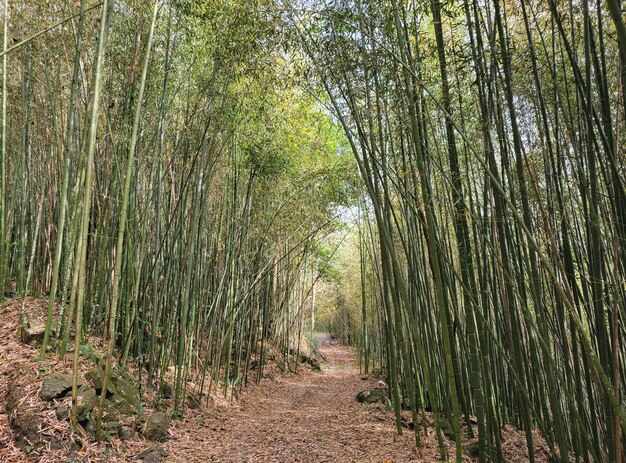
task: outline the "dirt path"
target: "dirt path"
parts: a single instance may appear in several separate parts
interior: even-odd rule
[[[170,456],[167,461],[260,463],[265,462],[281,463],[300,462],[422,462],[435,461],[423,454],[419,455],[412,442],[412,431],[397,437],[391,413],[385,412],[382,406],[360,404],[355,399],[357,392],[376,386],[376,379],[363,380],[355,366],[356,360],[353,350],[339,344],[326,335],[319,335],[319,348],[328,361],[321,372],[284,376],[274,381],[267,381],[257,388],[252,388],[246,392],[239,407],[231,407],[223,411],[220,417],[195,416],[179,424],[173,431],[175,438],[164,445]]]

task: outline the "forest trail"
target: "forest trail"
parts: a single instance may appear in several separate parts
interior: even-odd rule
[[[176,438],[164,445],[169,455],[168,461],[200,461],[250,463],[327,462],[419,462],[436,461],[436,449],[422,449],[420,456],[414,445],[413,432],[406,430],[402,436],[397,436],[392,414],[385,411],[382,405],[362,405],[354,398],[359,391],[375,387],[377,380],[371,378],[363,379],[358,370],[354,351],[325,335],[318,335],[319,349],[327,360],[320,373],[304,371],[261,383],[260,387],[249,387],[244,393],[239,406],[226,409],[217,417],[193,416],[173,427]],[[432,461],[426,454],[433,450]]]

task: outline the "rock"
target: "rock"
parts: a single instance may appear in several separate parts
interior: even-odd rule
[[[99,400],[99,396],[97,394],[95,389],[85,385],[79,387],[77,395],[79,405],[78,403],[77,417],[78,421],[84,421],[90,418],[90,414],[94,407],[98,404]]]
[[[454,428],[448,420],[442,417],[439,421],[441,431],[445,437],[449,439],[450,440],[455,440]]]
[[[319,372],[321,371],[321,367],[318,359],[316,358],[311,358],[309,362],[308,363],[312,370],[315,371]]]
[[[124,440],[127,440],[131,438],[132,436],[132,431],[130,428],[126,427],[122,427],[119,431],[119,437]]]
[[[130,380],[122,377],[114,376],[110,379],[113,387],[109,386],[109,390],[113,389],[110,399],[114,408],[120,413],[126,415],[135,414],[141,403],[139,391]]]
[[[361,403],[373,404],[379,402],[385,404],[387,398],[387,394],[385,390],[377,388],[369,391],[362,391],[357,394],[356,400]]]
[[[480,456],[480,447],[478,439],[468,442],[463,446],[464,448],[465,453],[467,453],[470,457],[477,458]]]
[[[135,413],[140,405],[140,396],[139,391],[130,380],[117,374],[112,370],[107,381],[107,411],[114,414],[129,415]],[[101,367],[94,367],[86,373],[85,377],[94,388],[97,394],[101,393],[103,387],[104,371]]]
[[[199,395],[191,393],[188,393],[186,399],[186,405],[188,409],[194,410],[199,409],[201,406],[201,400]]]
[[[36,320],[25,319],[23,323],[19,325],[16,334],[19,341],[26,344],[41,343],[43,339],[45,331],[45,322]]]
[[[50,401],[53,399],[65,396],[72,388],[72,374],[54,373],[49,375],[43,380],[42,387],[40,394],[40,398],[45,401]]]
[[[55,411],[58,420],[68,420],[70,417],[70,412],[69,408],[64,406],[59,406]]]
[[[83,428],[88,436],[93,437],[95,436],[96,432],[96,424],[95,419],[89,419],[85,422],[84,423]]]
[[[19,403],[26,395],[25,389],[19,386],[9,385],[7,393],[5,399],[5,409],[8,416],[17,408]]]
[[[104,373],[103,369],[99,367],[94,367],[88,371],[85,375],[85,379],[90,382],[95,389],[101,391],[102,387],[102,384]],[[109,382],[110,385],[110,379]]]
[[[40,420],[36,411],[18,408],[15,414],[11,418],[9,423],[15,434],[15,440],[18,446],[24,447],[27,445],[32,446],[39,442],[39,424]]]
[[[170,383],[166,381],[163,381],[160,387],[160,392],[162,397],[166,399],[172,399],[174,396],[174,389]]]
[[[164,458],[168,456],[168,454],[165,450],[160,447],[156,446],[152,446],[147,449],[139,454],[137,458],[145,463],[158,463]]]
[[[123,427],[119,421],[108,421],[110,422],[103,423],[102,427],[105,432],[109,435],[118,435]]]
[[[62,441],[60,440],[56,437],[52,437],[48,443],[50,450],[57,451],[57,450],[61,450],[65,448]]]
[[[300,359],[301,363],[305,363],[308,364],[313,371],[321,371],[321,367],[319,361],[316,357],[307,355],[302,353],[300,355]]]
[[[160,412],[156,412],[149,418],[146,424],[143,434],[147,439],[155,441],[162,441],[166,439],[168,433],[169,425],[169,417],[164,413]]]
[[[401,426],[408,429],[413,430],[415,429],[415,424],[414,422],[403,417],[401,420]]]

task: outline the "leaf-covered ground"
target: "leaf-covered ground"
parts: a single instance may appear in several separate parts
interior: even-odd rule
[[[337,343],[326,336],[319,336],[319,347],[327,361],[321,374],[302,370],[297,374],[285,375],[246,390],[238,406],[222,409],[218,416],[210,416],[201,412],[174,426],[173,432],[180,437],[164,445],[172,461],[183,462],[315,462],[384,462],[437,461],[437,446],[420,451],[415,448],[413,433],[407,430],[402,436],[397,436],[393,419],[382,404],[364,405],[354,400],[357,392],[378,386],[375,378],[364,379],[355,368],[354,351]]]
[[[261,386],[249,385],[235,401],[214,400],[206,407],[188,411],[184,419],[172,421],[167,441],[156,445],[168,453],[162,462],[183,463],[199,462],[264,463],[380,462],[409,463],[441,461],[431,415],[426,436],[422,431],[422,448],[415,448],[413,431],[405,428],[403,435],[397,435],[392,414],[383,404],[361,404],[354,399],[359,392],[380,387],[379,379],[359,374],[354,351],[325,335],[318,335],[319,348],[326,360],[320,372],[313,372],[300,364],[297,373],[281,373],[275,364],[268,364]],[[51,371],[69,371],[69,365],[57,362],[52,354],[44,361],[36,361],[37,348],[23,344],[15,339],[20,302],[13,301],[0,306],[0,462],[133,462],[154,445],[141,436],[140,429],[128,440],[114,439],[110,442],[98,444],[81,438],[78,434],[69,437],[82,445],[71,451],[43,449],[27,454],[14,443],[14,433],[9,425],[10,416],[5,412],[4,402],[12,388],[23,387],[26,393],[20,406],[35,410],[40,418],[39,435],[49,442],[69,436],[69,424],[55,417],[54,409],[39,399],[42,378]],[[523,433],[506,426],[503,432],[503,450],[507,462],[528,462]],[[546,462],[545,442],[535,433],[537,462]],[[454,457],[454,444],[447,440],[449,456]],[[154,412],[146,399],[146,415]],[[410,421],[410,414],[406,411],[405,424]],[[35,301],[30,306],[42,305]],[[466,455],[465,461],[474,461]]]

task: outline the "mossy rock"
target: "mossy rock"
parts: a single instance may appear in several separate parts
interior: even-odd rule
[[[381,403],[385,404],[387,400],[387,390],[380,388],[369,390],[359,392],[356,397],[356,400],[361,403],[372,404],[377,403]]]
[[[168,381],[163,381],[160,386],[160,390],[159,391],[162,397],[166,399],[172,399],[174,396],[174,388],[171,383],[167,382]]]
[[[99,401],[99,397],[96,392],[94,388],[84,385],[79,387],[77,395],[81,404],[78,405],[77,416],[78,421],[84,421],[90,418],[91,412],[98,403]]]
[[[100,391],[102,390],[104,373],[103,369],[99,367],[94,367],[88,371],[85,375],[85,379],[91,383],[95,389]],[[112,387],[111,377],[108,381],[109,385],[109,388]]]
[[[464,444],[464,452],[468,455],[473,458],[478,458],[480,455],[480,448],[479,441],[475,440]]]
[[[117,436],[121,430],[122,429],[122,425],[119,421],[113,420],[114,421],[110,421],[103,423],[102,427],[105,433],[109,436]]]
[[[188,393],[186,399],[186,407],[192,410],[199,409],[201,406],[200,396],[196,394]]]
[[[129,378],[119,375],[112,370],[107,381],[107,393],[108,401],[107,408],[122,415],[129,415],[135,413],[139,407],[141,403],[139,391]],[[104,370],[99,367],[95,367],[88,372],[85,376],[97,391],[103,389]]]
[[[137,455],[137,459],[142,461],[145,463],[160,463],[162,459],[167,457],[168,453],[163,449],[157,446],[152,446],[144,451]]]
[[[168,434],[169,426],[169,416],[162,412],[156,412],[149,418],[146,424],[143,434],[147,439],[155,441],[162,441],[166,439]]]
[[[447,419],[443,418],[441,418],[439,422],[440,424],[440,429],[444,436],[450,440],[455,440],[455,435],[453,426],[450,423]]]

